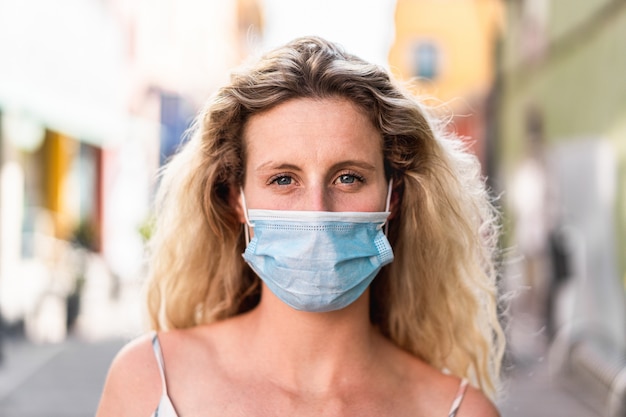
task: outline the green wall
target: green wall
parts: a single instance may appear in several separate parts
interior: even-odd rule
[[[524,31],[522,2],[507,2],[507,27],[502,43],[501,60],[502,87],[500,94],[498,144],[499,170],[504,186],[508,183],[517,162],[525,149],[525,113],[529,103],[537,104],[544,116],[545,137],[548,147],[566,142],[594,138],[609,140],[616,153],[618,169],[615,212],[617,229],[617,256],[620,277],[626,279],[626,180],[626,0],[553,0],[549,2],[545,30],[545,48],[542,57],[535,60],[523,57],[522,47],[529,34]]]

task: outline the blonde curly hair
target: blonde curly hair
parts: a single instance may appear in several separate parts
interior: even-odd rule
[[[245,154],[242,132],[249,118],[293,98],[346,98],[360,107],[382,134],[386,176],[393,180],[394,190],[399,199],[399,211],[389,223],[388,237],[395,254],[395,261],[381,270],[371,287],[371,321],[381,332],[398,346],[437,368],[468,379],[489,395],[493,395],[497,386],[504,346],[504,335],[498,319],[495,258],[498,234],[498,218],[485,187],[476,158],[463,150],[460,140],[443,132],[420,101],[391,79],[385,70],[346,52],[337,45],[317,37],[297,39],[265,55],[255,63],[232,75],[230,83],[218,91],[198,117],[190,139],[164,170],[157,198],[157,222],[151,245],[151,260],[147,291],[149,313],[153,329],[184,328],[228,318],[254,308],[260,297],[260,281],[244,262],[241,255],[245,248],[241,224],[233,207],[233,192],[243,183]]]

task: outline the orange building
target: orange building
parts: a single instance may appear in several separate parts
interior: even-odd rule
[[[389,64],[394,75],[402,80],[411,80],[418,94],[433,98],[433,104],[444,105],[443,109],[452,115],[453,127],[459,135],[470,138],[473,142],[472,147],[481,160],[485,160],[486,101],[494,81],[495,63],[495,46],[503,25],[503,13],[501,0],[397,0],[395,19],[395,41],[389,53]]]

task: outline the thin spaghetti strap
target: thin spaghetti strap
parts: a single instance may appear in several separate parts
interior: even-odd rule
[[[152,344],[159,370],[162,382],[162,394],[158,405],[151,417],[177,417],[178,415],[167,393],[167,387],[165,375],[165,367],[162,352],[159,341],[157,332],[155,332],[152,340]]]
[[[155,332],[152,340],[152,344],[154,352],[157,362],[162,382],[162,395],[167,396],[167,387],[164,370],[164,362],[162,353],[158,337],[158,333]]]
[[[455,417],[467,390],[468,380],[464,378],[461,381],[456,395],[453,402],[450,410],[447,417]]]

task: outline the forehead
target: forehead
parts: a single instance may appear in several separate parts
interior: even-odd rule
[[[365,111],[348,99],[340,98],[326,98],[322,99],[302,98],[296,98],[282,103],[262,113],[251,116],[244,128],[244,143],[248,152],[257,150],[268,151],[277,146],[284,147],[297,142],[301,145],[317,147],[334,147],[349,146],[370,147],[382,153],[382,136],[371,122]]]

